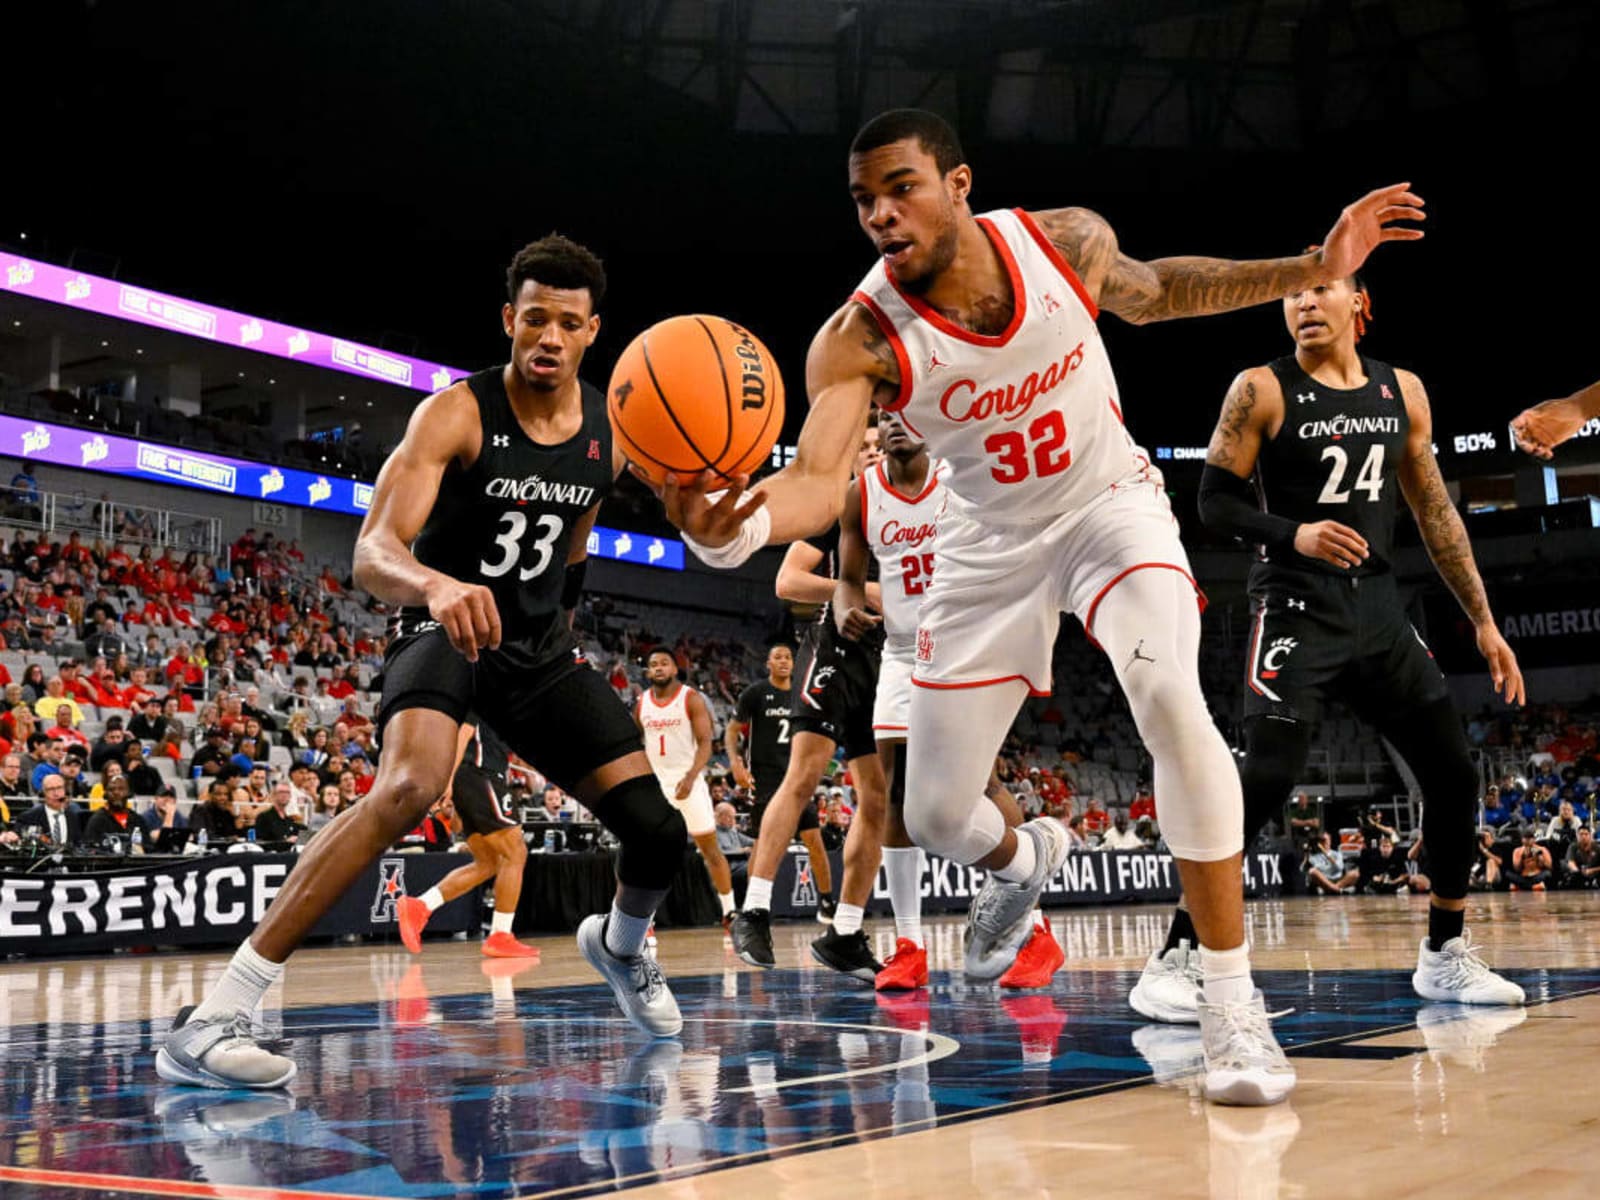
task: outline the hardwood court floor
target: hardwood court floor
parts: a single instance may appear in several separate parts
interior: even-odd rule
[[[1126,990],[1166,927],[1164,908],[1071,909],[1051,914],[1070,963],[1047,992],[1008,996],[959,976],[960,922],[931,924],[932,988],[889,1000],[813,966],[804,950],[817,925],[778,926],[779,970],[759,973],[737,963],[716,931],[662,931],[660,955],[688,1019],[680,1042],[647,1043],[621,1022],[567,938],[544,938],[540,964],[484,964],[474,943],[430,942],[419,960],[395,946],[306,950],[268,1001],[268,1026],[282,1025],[301,1071],[287,1095],[197,1091],[161,1085],[152,1071],[151,1039],[180,1004],[195,1001],[227,956],[178,953],[0,964],[0,1196],[17,1200],[163,1195],[289,1200],[366,1197],[581,1195],[634,1187],[640,1197],[930,1196],[1275,1197],[1589,1195],[1600,1135],[1600,893],[1497,896],[1476,903],[1471,925],[1490,958],[1529,990],[1524,1013],[1421,1004],[1408,988],[1426,901],[1391,897],[1254,902],[1248,910],[1258,972],[1272,1007],[1296,1010],[1275,1023],[1301,1076],[1290,1103],[1271,1110],[1226,1110],[1198,1102],[1185,1085],[1194,1036],[1181,1028],[1146,1025],[1125,1006]]]

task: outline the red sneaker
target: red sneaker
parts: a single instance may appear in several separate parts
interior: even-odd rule
[[[895,1026],[903,1030],[915,1032],[928,1030],[931,1023],[931,1010],[930,993],[925,987],[911,990],[878,991],[874,994],[877,1008],[891,1020]]]
[[[1043,923],[1035,926],[1028,940],[1019,951],[1012,965],[999,979],[1001,988],[1028,989],[1047,987],[1054,973],[1064,964],[1065,956],[1063,950],[1052,934],[1048,918],[1041,918]]]
[[[402,941],[408,951],[414,954],[421,953],[421,932],[432,915],[426,905],[419,897],[403,896],[396,901],[396,914]]]
[[[482,954],[487,957],[496,958],[535,958],[540,956],[539,948],[518,941],[510,932],[492,932],[482,944]]]
[[[1058,1008],[1053,997],[1049,995],[1030,995],[1026,996],[1005,996],[1000,1001],[1000,1008],[1017,1024],[1023,1063],[1027,1067],[1048,1067],[1056,1054],[1061,1035],[1069,1021],[1069,1016]]]
[[[909,990],[925,986],[930,982],[925,949],[907,938],[898,938],[895,951],[885,962],[875,979],[875,988],[880,991]]]

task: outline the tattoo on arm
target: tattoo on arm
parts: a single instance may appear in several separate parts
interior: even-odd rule
[[[1493,619],[1463,521],[1451,500],[1430,446],[1424,441],[1411,455],[1408,474],[1412,481],[1407,496],[1427,550],[1440,576],[1470,619],[1477,624]]]
[[[1253,382],[1241,376],[1230,389],[1208,447],[1206,462],[1241,476],[1247,473],[1255,465],[1242,463],[1241,440],[1257,403],[1257,391]]]
[[[864,321],[864,334],[862,344],[878,365],[880,377],[884,383],[898,386],[900,382],[899,362],[893,348],[874,317],[867,314]]]

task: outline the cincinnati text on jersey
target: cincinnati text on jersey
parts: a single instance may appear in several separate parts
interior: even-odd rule
[[[1327,437],[1337,439],[1351,435],[1369,433],[1396,433],[1400,431],[1399,418],[1395,416],[1379,416],[1349,417],[1343,413],[1329,419],[1306,421],[1299,426],[1298,435],[1301,439]]]
[[[586,509],[593,504],[596,492],[594,487],[543,480],[537,474],[520,480],[503,477],[494,478],[485,485],[485,495],[497,499],[514,499],[520,501],[542,501],[567,504]]]

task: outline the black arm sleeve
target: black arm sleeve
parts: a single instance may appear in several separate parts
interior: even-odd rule
[[[1298,522],[1260,509],[1250,483],[1224,468],[1208,463],[1203,468],[1199,494],[1199,514],[1204,525],[1213,531],[1250,543],[1263,545],[1270,549],[1292,550]]]

